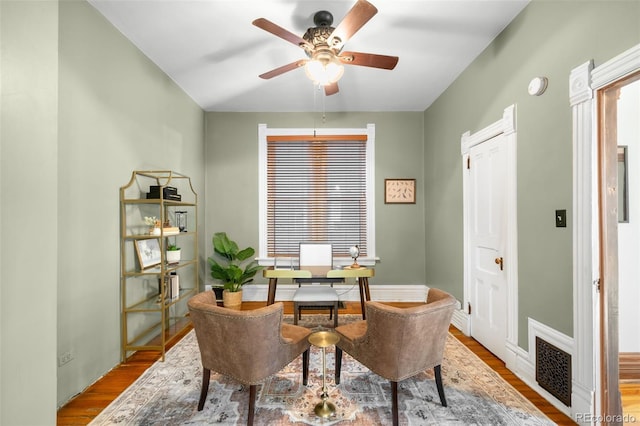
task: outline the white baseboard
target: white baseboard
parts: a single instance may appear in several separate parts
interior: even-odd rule
[[[590,425],[594,424],[595,414],[594,409],[596,405],[595,398],[595,391],[592,389],[587,389],[581,384],[574,380],[572,384],[572,406],[571,408],[573,420],[580,424],[586,424]]]
[[[469,315],[461,309],[456,309],[453,314],[451,324],[463,333],[464,335],[469,336],[470,332]]]

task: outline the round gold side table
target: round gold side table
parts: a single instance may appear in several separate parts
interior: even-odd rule
[[[316,415],[322,418],[328,418],[334,415],[336,410],[335,405],[328,401],[329,396],[328,396],[326,384],[326,357],[325,348],[334,345],[340,340],[339,335],[331,331],[318,331],[311,334],[308,338],[309,343],[322,349],[322,361],[323,365],[322,372],[323,381],[321,397],[322,401],[315,405],[314,411]]]

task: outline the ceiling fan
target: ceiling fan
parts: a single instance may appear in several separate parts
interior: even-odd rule
[[[391,70],[395,68],[399,58],[395,56],[390,56],[348,51],[342,52],[343,45],[366,23],[378,12],[377,8],[365,0],[358,0],[342,21],[336,28],[332,27],[333,17],[329,11],[320,11],[314,14],[314,27],[308,28],[305,34],[300,37],[277,25],[264,18],[259,18],[253,21],[254,25],[302,48],[308,57],[282,66],[262,74],[258,77],[265,79],[269,79],[298,68],[304,67],[308,77],[318,84],[323,85],[326,95],[333,95],[339,91],[337,81],[342,77],[343,65],[356,65]]]

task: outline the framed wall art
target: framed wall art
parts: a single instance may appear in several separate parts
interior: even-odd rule
[[[161,254],[159,240],[158,238],[153,238],[149,239],[141,239],[135,241],[135,245],[136,251],[141,268],[141,269],[145,269],[157,265],[161,263]]]
[[[394,178],[385,179],[385,193],[384,198],[386,204],[415,204],[416,200],[416,179]]]

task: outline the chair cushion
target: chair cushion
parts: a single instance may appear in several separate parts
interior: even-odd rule
[[[294,294],[293,299],[294,302],[298,302],[331,301],[338,301],[339,299],[338,295],[335,289],[329,286],[319,285],[313,286],[305,286],[298,288]]]

